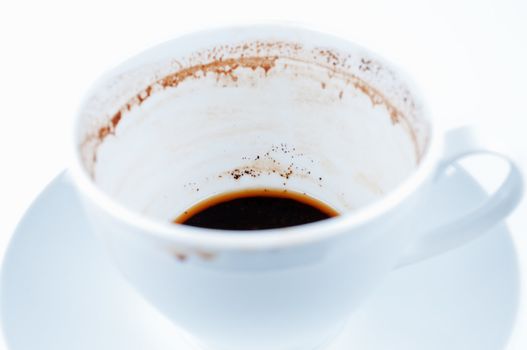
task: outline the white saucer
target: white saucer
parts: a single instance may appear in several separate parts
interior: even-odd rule
[[[20,223],[11,242],[3,265],[1,291],[1,315],[4,334],[11,350],[144,350],[191,349],[181,332],[149,305],[125,283],[121,276],[108,261],[102,248],[91,233],[80,207],[76,193],[63,174],[50,184],[30,208]],[[505,226],[501,225],[482,238],[464,247],[424,262],[395,271],[388,280],[353,317],[344,333],[329,347],[333,350],[349,349],[360,350],[499,350],[504,348],[513,327],[518,304],[519,280],[515,251]],[[416,214],[423,220],[438,221],[452,213],[462,213],[486,196],[478,185],[463,170],[455,169],[441,184],[431,199],[426,211]],[[445,201],[443,194],[456,193],[457,201]]]

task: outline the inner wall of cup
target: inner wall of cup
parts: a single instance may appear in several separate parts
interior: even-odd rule
[[[326,47],[310,46],[296,42],[259,40],[209,47],[186,56],[141,64],[111,79],[84,106],[79,131],[79,150],[86,170],[101,189],[129,208],[160,220],[171,221],[194,204],[216,194],[247,188],[270,188],[301,192],[325,202],[343,214],[378,200],[397,186],[415,170],[427,147],[428,125],[422,114],[419,103],[391,70],[366,53],[356,48],[346,52]]]

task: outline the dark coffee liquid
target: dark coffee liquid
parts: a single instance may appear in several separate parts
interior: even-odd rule
[[[327,205],[304,194],[288,191],[263,189],[232,192],[212,197],[201,202],[186,211],[173,221],[176,223],[205,228],[229,230],[259,230],[286,227],[309,223],[329,218],[338,215],[336,211]]]

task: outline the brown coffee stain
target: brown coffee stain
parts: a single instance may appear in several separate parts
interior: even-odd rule
[[[389,102],[387,100],[381,93],[365,83],[365,82],[357,78],[352,82],[354,87],[359,90],[365,95],[368,96],[373,106],[380,105],[384,105],[389,113],[391,121],[394,125],[398,123],[402,117],[402,113],[399,112],[397,108],[396,108]]]
[[[311,178],[311,170],[302,165],[298,164],[298,160],[303,159],[300,163],[305,164],[305,154],[297,151],[296,147],[290,145],[286,143],[273,144],[267,151],[255,155],[242,157],[241,161],[246,163],[246,164],[224,172],[219,174],[218,178],[230,178],[237,180],[243,177],[250,177],[255,178],[264,175],[272,175],[282,177],[285,181],[293,176],[303,178]],[[287,155],[287,160],[282,159]],[[311,159],[311,163],[315,162]]]
[[[111,119],[111,124],[113,129],[115,129],[119,122],[120,122],[122,115],[121,111],[118,111]]]
[[[274,65],[279,56],[274,56],[270,57],[266,56],[264,57],[245,57],[222,59],[204,64],[198,65],[183,69],[175,73],[169,75],[156,82],[165,88],[170,87],[177,87],[180,83],[189,78],[198,78],[197,73],[200,72],[205,75],[208,73],[214,73],[220,76],[229,76],[234,81],[238,80],[234,72],[238,67],[249,68],[254,71],[259,68],[263,69],[266,75]]]
[[[115,135],[115,130],[117,126],[121,119],[122,115],[121,110],[111,117],[109,124],[104,126],[100,127],[95,137],[87,137],[80,145],[81,149],[87,148],[91,144],[95,144],[94,149],[92,153],[92,158],[91,160],[93,164],[97,161],[97,148],[100,143],[110,134]],[[94,170],[92,166],[89,170],[92,179],[94,176]]]
[[[299,177],[306,177],[308,174],[305,172],[296,171],[294,163],[289,164],[287,167],[283,167],[276,162],[276,164],[269,165],[269,164],[264,165],[256,164],[238,167],[232,170],[226,172],[217,176],[220,178],[226,175],[232,177],[232,179],[237,180],[243,177],[249,177],[256,178],[263,175],[269,175],[274,174],[283,178],[286,180],[295,175]]]
[[[181,248],[172,247],[168,249],[168,253],[173,257],[179,262],[187,262],[196,257],[203,261],[209,262],[215,260],[217,256],[217,254],[213,252],[205,250],[199,249],[189,251]],[[182,215],[185,215],[189,212],[187,211]]]
[[[103,126],[105,127],[101,127],[98,132],[98,137],[101,141],[109,134],[110,134],[112,129],[108,126]]]
[[[282,59],[287,59],[317,66],[321,68],[331,70],[333,73],[332,77],[340,77],[346,79],[347,83],[350,84],[370,99],[372,106],[383,105],[389,113],[391,121],[393,125],[400,123],[408,133],[414,146],[416,162],[419,163],[423,154],[418,141],[416,131],[408,119],[398,108],[394,106],[386,96],[377,89],[368,84],[362,79],[356,75],[335,65],[340,61],[335,53],[329,50],[320,50],[328,57],[326,61],[331,63],[331,67],[323,63],[311,61],[294,57],[279,57]],[[363,59],[361,60],[364,64],[373,65],[372,61]],[[415,105],[411,104],[412,109],[415,109]],[[406,91],[407,95],[410,92]]]
[[[186,254],[178,252],[173,252],[173,255],[177,260],[181,262],[185,262],[188,258],[188,256]]]
[[[212,252],[198,250],[195,252],[197,256],[203,260],[207,261],[211,261],[215,259],[216,258],[216,254]]]
[[[278,56],[270,56],[258,57],[245,57],[221,59],[204,64],[195,65],[178,71],[168,75],[148,86],[137,94],[125,104],[125,106],[115,113],[111,120],[111,126],[104,126],[100,128],[98,133],[101,143],[104,138],[114,130],[121,119],[123,109],[129,111],[135,106],[139,106],[151,96],[155,87],[168,88],[174,88],[184,81],[190,78],[199,78],[199,74],[207,75],[207,73],[215,73],[219,79],[220,76],[228,76],[235,82],[238,78],[235,74],[235,70],[240,67],[252,69],[254,71],[259,68],[263,70],[266,75],[275,65]]]
[[[235,82],[238,78],[235,74],[235,70],[241,67],[248,68],[253,70],[262,69],[265,75],[274,67],[278,56],[265,56],[261,57],[254,56],[250,57],[245,57],[222,59],[216,60],[205,64],[201,64],[182,69],[176,72],[166,76],[143,89],[132,98],[119,110],[114,115],[110,117],[109,123],[100,127],[95,134],[87,137],[80,146],[82,150],[93,144],[92,164],[96,162],[98,145],[101,144],[108,135],[115,135],[115,131],[122,118],[124,112],[129,111],[135,106],[139,106],[151,96],[153,92],[159,89],[163,89],[176,87],[185,80],[191,78],[199,78],[200,73],[205,76],[209,73],[213,73],[219,76],[228,76]],[[92,177],[94,177],[94,170],[90,169]]]
[[[351,72],[352,68],[347,62],[351,55],[344,56],[338,52],[327,48],[313,48],[311,52],[313,60],[307,59],[308,53],[301,44],[290,42],[276,41],[270,42],[257,41],[244,43],[234,46],[224,45],[191,54],[188,59],[190,63],[188,67],[179,69],[178,71],[165,76],[149,85],[134,96],[109,118],[109,122],[101,127],[80,145],[85,148],[91,147],[92,156],[92,163],[96,162],[97,147],[110,135],[115,135],[116,128],[122,119],[124,113],[143,103],[157,91],[176,87],[187,79],[198,79],[209,74],[216,74],[218,82],[221,77],[227,77],[235,83],[238,79],[235,71],[240,68],[248,68],[254,71],[262,69],[266,77],[270,70],[274,68],[278,59],[311,65],[327,70],[330,79],[338,78],[343,79],[369,98],[373,106],[384,105],[389,114],[393,125],[401,123],[411,138],[416,150],[416,160],[418,164],[422,155],[417,138],[416,131],[406,116],[401,112],[379,91]],[[378,63],[370,59],[362,58],[357,68],[363,72],[369,71],[374,75],[384,68]],[[414,105],[404,97],[403,101],[408,104],[410,109],[415,109]],[[321,87],[325,89],[329,83],[321,82]],[[343,90],[338,93],[339,100],[343,98]],[[292,65],[285,63],[283,68],[288,69]],[[184,67],[182,63],[175,61],[178,67]],[[205,60],[209,62],[196,64]],[[235,56],[225,58],[226,55]],[[261,51],[266,54],[260,55]],[[294,75],[299,76],[295,71]],[[409,92],[404,93],[410,96]]]

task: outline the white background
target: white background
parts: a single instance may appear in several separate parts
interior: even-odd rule
[[[69,127],[79,101],[93,80],[116,64],[141,50],[189,31],[218,25],[276,20],[294,22],[335,33],[359,43],[394,61],[411,75],[423,89],[434,115],[448,126],[473,124],[493,138],[502,139],[516,159],[527,168],[527,16],[527,2],[521,0],[469,1],[384,1],[380,0],[295,2],[269,0],[263,1],[108,1],[62,2],[53,0],[28,2],[0,0],[0,256],[2,256],[13,229],[26,208],[43,187],[68,164]],[[525,201],[508,220],[519,253],[523,279],[527,280],[527,217],[527,205]],[[527,307],[522,306],[516,328],[508,348],[512,350],[527,350]],[[495,182],[484,163],[477,173],[485,183]],[[522,305],[527,305],[527,294],[524,290]]]

